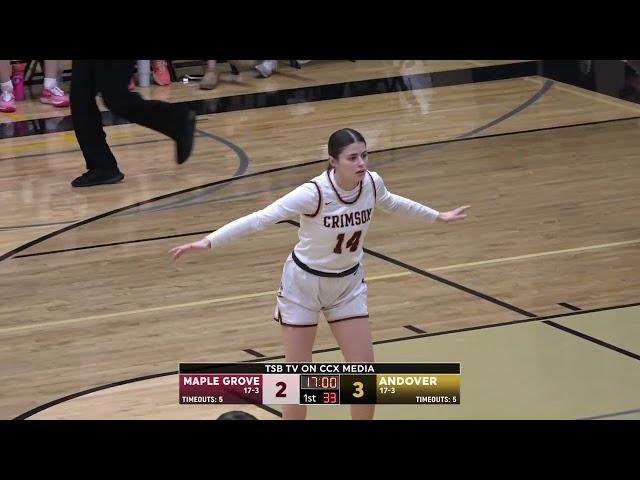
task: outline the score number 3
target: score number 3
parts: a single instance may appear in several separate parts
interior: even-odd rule
[[[363,383],[358,381],[359,382],[354,382],[353,386],[356,387],[355,391],[352,395],[356,398],[360,398],[364,396],[364,387]]]

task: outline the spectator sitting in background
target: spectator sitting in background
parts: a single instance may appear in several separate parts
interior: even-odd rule
[[[253,67],[260,73],[262,77],[266,78],[270,77],[272,73],[277,71],[278,67],[278,60],[264,60],[260,63]],[[290,62],[292,67],[296,68],[300,68],[301,65],[309,62],[312,60],[291,60]]]
[[[207,60],[207,64],[204,77],[200,80],[200,89],[209,90],[216,88],[219,82],[219,77],[216,68],[217,60]],[[249,69],[255,66],[256,62],[255,60],[229,60],[229,63],[236,72],[243,70]]]
[[[151,60],[151,66],[152,76],[154,83],[160,86],[166,86],[170,85],[171,81],[170,74],[168,69],[166,60]],[[134,79],[132,76],[128,87],[129,91],[135,90],[136,86]]]
[[[14,64],[12,68],[10,60],[0,60],[0,112],[10,113],[16,111],[16,100],[22,100],[24,97],[24,64]],[[58,86],[57,82],[57,78],[59,74],[61,62],[60,60],[44,60],[45,69],[44,76],[44,86],[40,95],[40,102],[58,107],[65,107],[69,106],[69,99]]]

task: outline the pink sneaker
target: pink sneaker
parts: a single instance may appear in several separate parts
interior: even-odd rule
[[[43,89],[40,98],[40,103],[50,104],[56,107],[67,107],[69,104],[69,99],[59,87],[55,87],[52,89]]]
[[[162,60],[152,60],[151,63],[153,79],[154,79],[155,83],[161,86],[165,86],[170,85],[171,81],[169,72],[166,65],[166,61]]]
[[[15,96],[11,93],[7,92],[3,92],[0,96],[0,112],[10,113],[16,111]]]

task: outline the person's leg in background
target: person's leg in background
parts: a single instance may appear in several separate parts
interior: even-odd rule
[[[262,77],[267,78],[274,72],[276,72],[278,67],[278,60],[264,60],[260,63],[253,67],[260,73]]]
[[[103,129],[101,114],[96,103],[96,98],[97,91],[95,73],[95,61],[89,60],[74,60],[72,64],[72,81],[70,95],[72,121],[75,135],[86,162],[87,172],[71,182],[73,187],[83,187],[104,184],[117,183],[125,177],[118,169],[117,162],[106,141],[106,135]]]
[[[195,113],[186,107],[161,101],[143,99],[138,93],[129,91],[127,87],[134,70],[135,61],[123,60],[116,61],[96,61],[96,73],[97,89],[101,92],[105,104],[114,114],[138,124],[162,133],[176,141],[176,160],[178,164],[184,163],[191,154],[195,129]]]
[[[0,60],[0,112],[9,113],[16,111],[15,99],[13,85],[11,79],[11,67],[10,60]]]
[[[151,60],[151,64],[152,74],[153,79],[156,84],[162,86],[167,86],[171,84],[171,79],[166,60]]]
[[[200,89],[209,90],[215,89],[218,84],[219,80],[218,75],[216,71],[217,60],[207,60],[207,64],[204,76],[203,77],[200,82]]]
[[[69,104],[69,99],[58,85],[57,80],[61,65],[61,60],[45,60],[44,63],[45,67],[44,78],[44,86],[40,98],[40,102],[58,107],[67,107]]]
[[[207,60],[207,63],[204,75],[200,82],[200,89],[207,90],[211,90],[217,87],[219,82],[219,75],[216,70],[217,60]],[[255,60],[230,60],[228,61],[232,68],[237,73],[243,70],[246,70],[254,67],[256,62]]]

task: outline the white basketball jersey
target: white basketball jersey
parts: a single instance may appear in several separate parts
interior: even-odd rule
[[[312,215],[300,215],[299,241],[294,248],[295,255],[305,264],[315,270],[334,273],[346,270],[361,262],[363,255],[363,246],[376,204],[376,189],[372,174],[367,171],[356,192],[344,192],[337,186],[332,173],[327,171],[311,180],[319,191],[319,200],[317,211]]]
[[[343,191],[337,186],[332,172],[325,172],[287,194],[263,209],[226,224],[206,237],[212,248],[227,244],[240,237],[286,220],[300,219],[299,241],[294,248],[295,258],[313,270],[329,273],[341,273],[359,264],[363,256],[363,246],[376,205],[391,214],[435,221],[440,213],[436,210],[388,191],[378,173],[367,171],[357,188],[351,191]]]

